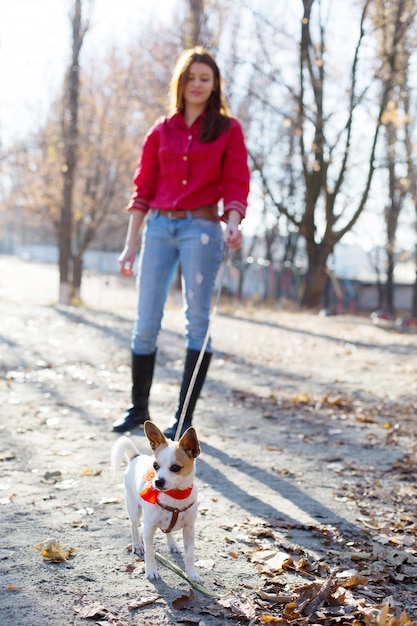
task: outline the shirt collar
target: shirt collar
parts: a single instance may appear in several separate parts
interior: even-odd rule
[[[188,127],[181,112],[176,112],[171,118],[172,121],[176,123],[183,128],[189,130],[192,128],[198,127],[198,129],[201,125],[202,120],[206,115],[206,111],[203,111],[196,119],[193,123],[191,127]]]

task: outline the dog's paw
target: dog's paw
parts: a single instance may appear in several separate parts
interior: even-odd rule
[[[139,544],[132,547],[132,553],[140,557],[143,557],[144,555],[144,548],[143,544]]]
[[[161,577],[157,569],[147,569],[145,568],[146,579],[155,581],[160,580]]]
[[[180,549],[178,545],[175,541],[173,541],[169,543],[169,551],[173,554],[180,554]]]
[[[202,581],[199,575],[196,570],[191,570],[193,571],[187,571],[187,574],[192,581],[201,584],[202,582]]]

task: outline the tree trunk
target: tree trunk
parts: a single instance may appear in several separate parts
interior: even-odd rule
[[[387,274],[385,290],[386,306],[386,310],[393,315],[395,314],[394,299],[394,268],[395,264],[394,259],[394,253],[390,245],[388,245],[387,254]]]
[[[321,246],[315,244],[308,252],[308,269],[304,279],[305,286],[302,295],[301,302],[302,306],[310,308],[316,308],[320,306],[320,302],[324,287],[327,275],[327,260],[331,250],[327,251]]]
[[[413,294],[412,303],[411,316],[415,318],[417,318],[417,271],[415,281],[413,287]]]
[[[413,295],[411,312],[411,316],[415,318],[417,318],[417,245],[416,245],[415,249],[415,253],[416,273],[415,280],[413,288]]]
[[[384,286],[381,281],[379,274],[377,277],[376,283],[378,296],[378,300],[377,309],[383,309],[384,307],[384,303],[385,293]]]
[[[59,265],[60,277],[59,302],[63,304],[70,304],[71,298],[71,289],[73,265],[72,252],[73,204],[74,178],[76,169],[77,157],[78,122],[79,84],[80,67],[79,60],[84,34],[81,19],[81,0],[74,0],[72,20],[72,58],[70,67],[68,71],[67,80],[68,99],[65,103],[63,113],[63,134],[65,163],[62,170],[64,182],[63,189],[63,203],[61,210],[59,229]]]
[[[63,304],[69,304],[71,299],[70,279],[72,254],[71,245],[72,216],[71,205],[71,190],[67,183],[66,177],[64,175],[64,193],[63,204],[61,211],[59,230],[59,275],[60,279],[59,284],[59,302]]]
[[[81,287],[83,267],[83,253],[75,255],[73,261],[72,291],[71,295],[75,300],[80,301],[81,299]]]
[[[202,44],[201,38],[202,32],[202,28],[204,16],[204,5],[203,0],[188,0],[189,4],[190,12],[190,26],[188,36],[186,36],[186,47],[194,47]]]

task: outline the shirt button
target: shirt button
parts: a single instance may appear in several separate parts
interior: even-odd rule
[[[187,161],[188,159],[188,158],[185,154],[183,157],[183,161]]]
[[[186,185],[187,184],[187,180],[183,179],[185,180],[182,180],[182,185]]]
[[[192,139],[192,135],[189,135],[188,138],[188,140],[191,140]]]

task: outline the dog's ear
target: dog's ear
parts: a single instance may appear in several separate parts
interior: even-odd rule
[[[201,451],[200,446],[195,429],[190,426],[182,436],[179,441],[179,446],[183,448],[186,453],[189,457],[194,458],[198,457]]]
[[[163,443],[167,444],[167,441],[164,435],[156,425],[152,422],[148,420],[144,424],[144,429],[146,436],[149,440],[150,446],[153,451],[157,449]]]

